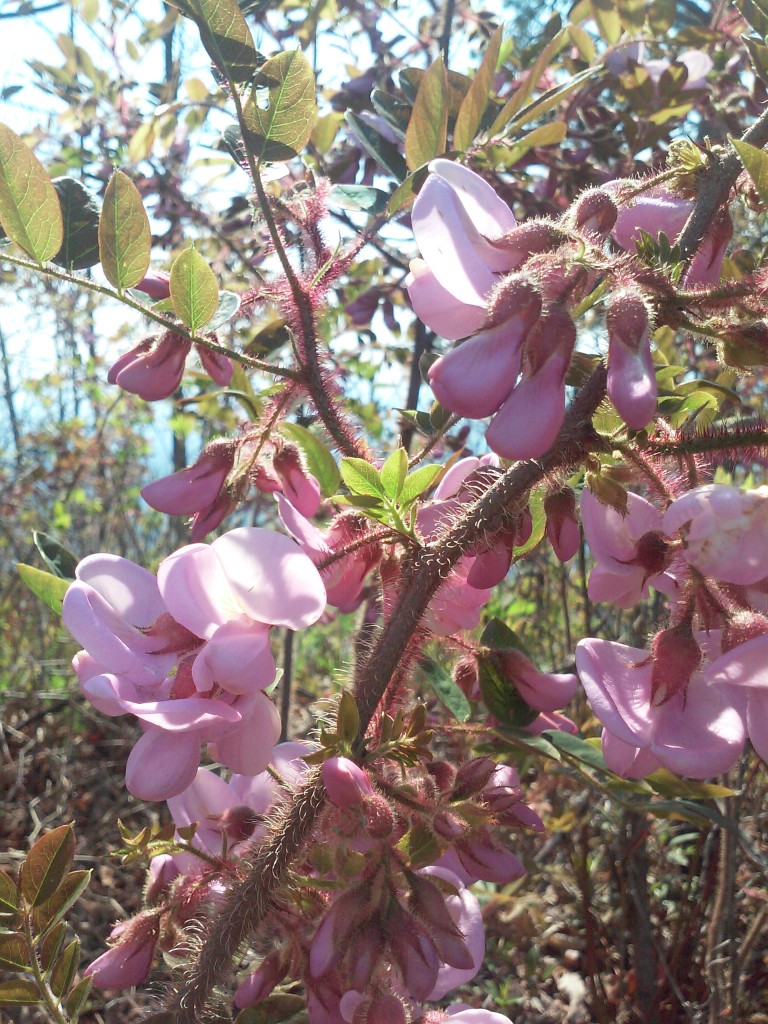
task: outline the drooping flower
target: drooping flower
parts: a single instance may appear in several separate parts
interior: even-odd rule
[[[139,915],[128,922],[122,922],[112,929],[110,938],[117,941],[86,968],[83,973],[85,977],[91,977],[95,986],[102,989],[119,989],[132,987],[143,982],[149,973],[159,933],[159,917],[151,912]]]
[[[650,346],[651,324],[645,296],[637,289],[626,288],[615,291],[607,304],[606,321],[609,337],[607,393],[620,416],[631,429],[639,430],[648,425],[655,415],[657,404],[657,385]]]
[[[686,687],[670,695],[653,693],[653,663],[647,651],[608,641],[591,639],[580,640],[576,650],[577,670],[593,710],[603,725],[603,751],[608,768],[625,777],[642,778],[662,766],[678,774],[704,779],[726,772],[738,759],[745,741],[745,728],[742,714],[722,688],[712,684],[706,671],[694,672]]]
[[[195,463],[186,469],[158,479],[142,488],[141,495],[149,505],[159,511],[172,515],[193,515],[191,538],[193,543],[197,542],[218,525],[234,505],[234,501],[224,490],[225,483],[233,467],[236,452],[234,445],[227,441],[214,441],[206,446]]]

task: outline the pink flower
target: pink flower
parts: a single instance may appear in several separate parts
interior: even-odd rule
[[[430,173],[414,204],[411,218],[415,237],[426,264],[416,263],[406,284],[415,312],[429,327],[450,340],[471,334],[481,326],[486,317],[486,299],[497,280],[497,274],[514,268],[514,256],[491,245],[516,225],[514,215],[492,187],[471,170],[451,161],[439,159],[429,163]]]
[[[447,921],[443,922],[442,916],[425,919],[425,925],[436,944],[443,961],[438,968],[436,982],[426,998],[430,1000],[437,1000],[453,989],[470,981],[477,973],[482,965],[485,948],[485,936],[481,910],[478,901],[452,872],[443,867],[432,865],[420,870],[420,875],[442,879],[455,888],[455,894],[442,894],[441,901],[447,914]],[[450,966],[446,957],[454,961],[463,960],[466,955],[466,967]],[[452,937],[447,926],[451,922],[456,931]],[[464,954],[459,959],[457,952]]]
[[[192,347],[192,341],[169,329],[158,338],[150,337],[117,359],[108,372],[108,381],[147,401],[155,401],[169,397],[178,389],[183,376],[186,360]],[[201,345],[195,345],[205,372],[223,388],[230,383],[234,368],[228,357],[213,352]]]
[[[662,518],[662,529],[669,537],[682,530],[685,544],[683,552],[685,559],[701,573],[725,582],[746,586],[753,585],[768,576],[768,487],[764,486],[747,491],[734,486],[718,484],[709,484],[694,488],[672,502]]]
[[[448,1007],[448,1024],[512,1024],[509,1018],[499,1013],[485,1009],[462,1008],[454,1010]]]
[[[705,52],[698,50],[688,50],[677,56],[673,62],[663,59],[640,61],[640,65],[647,71],[654,84],[658,85],[664,72],[675,65],[682,65],[686,69],[687,77],[679,91],[687,91],[701,88],[705,86],[707,76],[714,66],[712,59]]]
[[[197,542],[219,523],[234,505],[233,499],[222,490],[234,463],[235,451],[230,443],[214,441],[205,448],[194,465],[186,469],[159,479],[145,486],[140,494],[151,507],[170,515],[193,515],[192,541]]]
[[[366,527],[356,515],[343,514],[336,517],[327,531],[321,531],[310,522],[282,495],[278,493],[277,497],[279,515],[285,527],[296,540],[315,565],[326,560],[338,550],[353,545],[365,535]],[[339,557],[323,569],[320,574],[326,589],[328,603],[338,608],[341,613],[356,611],[363,599],[366,578],[382,557],[380,546],[374,543],[357,546],[350,553]]]
[[[693,201],[672,194],[660,188],[652,188],[634,198],[630,204],[621,205],[612,234],[614,241],[624,250],[633,253],[644,232],[656,239],[662,231],[673,244],[677,241],[693,209]],[[723,211],[715,219],[704,238],[685,276],[685,284],[713,286],[719,280],[726,249],[733,232],[733,225],[727,212]],[[630,183],[618,181],[606,183],[605,188],[616,191]]]
[[[268,640],[271,624],[298,629],[317,621],[325,608],[325,590],[312,562],[287,538],[264,529],[242,528],[221,536],[213,545],[192,544],[166,559],[159,568],[157,578],[127,560],[99,554],[82,560],[64,601],[63,623],[85,648],[74,661],[84,694],[106,715],[135,714],[146,730],[129,757],[126,776],[128,789],[145,799],[163,799],[179,793],[194,780],[202,744],[208,742],[211,754],[238,773],[253,775],[265,769],[280,723],[272,702],[261,692],[274,679],[275,667]]]
[[[575,511],[576,507],[576,498],[572,488],[561,488],[560,490],[549,492],[545,498],[544,505],[546,516],[546,533],[556,557],[562,562],[568,562],[578,551],[580,543],[580,533]]]
[[[761,636],[740,644],[711,662],[707,674],[707,681],[715,688],[719,688],[734,702],[746,702],[745,710],[746,728],[751,742],[757,753],[764,761],[768,762],[768,678],[768,637]]]
[[[268,955],[256,970],[250,973],[246,979],[239,985],[234,994],[234,1004],[239,1009],[255,1006],[266,999],[286,975],[289,965],[282,955],[282,951],[277,951]]]
[[[622,607],[630,607],[648,595],[648,587],[652,586],[669,596],[675,596],[677,592],[676,578],[668,569],[671,559],[669,546],[662,535],[662,513],[649,502],[637,495],[629,492],[626,517],[607,505],[602,504],[586,487],[582,494],[580,508],[585,537],[597,564],[590,574],[587,592],[593,601],[610,601]]]
[[[542,712],[552,712],[564,708],[575,696],[578,686],[577,675],[569,674],[546,673],[538,671],[528,657],[520,651],[506,650],[497,654],[501,668],[504,674],[514,685],[525,702],[533,709]]]
[[[704,779],[725,772],[735,763],[744,745],[745,731],[741,713],[718,686],[711,685],[704,671],[693,674],[687,687],[670,696],[658,695],[654,698],[652,682],[653,664],[647,651],[604,640],[586,639],[579,642],[576,652],[577,669],[593,710],[604,726],[603,751],[608,768],[625,777],[641,778],[662,766],[678,774]]]
[[[88,966],[83,973],[85,977],[92,977],[94,986],[102,989],[127,988],[140,984],[149,973],[159,932],[159,918],[153,914],[145,913],[128,922],[117,925],[113,930],[110,937],[116,938],[117,942]]]
[[[150,271],[135,288],[146,294],[156,301],[161,301],[170,297],[170,274],[165,271]]]

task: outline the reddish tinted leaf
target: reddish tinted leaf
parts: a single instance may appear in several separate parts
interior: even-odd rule
[[[22,894],[29,905],[37,907],[53,895],[65,878],[74,857],[75,849],[74,827],[68,824],[52,830],[37,841],[28,854],[22,867],[20,882]]]

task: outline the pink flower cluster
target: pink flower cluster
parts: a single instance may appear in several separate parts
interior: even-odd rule
[[[325,588],[314,566],[289,538],[268,530],[245,527],[228,532],[210,545],[191,544],[163,560],[156,576],[126,559],[104,554],[91,555],[78,564],[77,577],[64,599],[63,622],[84,648],[73,661],[84,694],[97,709],[108,715],[134,714],[145,730],[129,756],[125,781],[132,793],[150,801],[168,798],[184,790],[195,777],[203,743],[213,757],[240,774],[253,775],[265,769],[279,731],[278,713],[263,691],[274,680],[275,668],[268,635],[273,624],[299,630],[317,621],[326,605]]]
[[[768,622],[763,613],[768,610],[768,487],[747,491],[731,486],[711,484],[697,487],[673,500],[663,512],[641,497],[630,494],[624,517],[584,490],[581,507],[585,535],[597,564],[589,579],[589,597],[629,607],[647,594],[650,585],[668,595],[672,604],[672,625],[655,636],[650,652],[610,641],[586,638],[577,645],[576,667],[595,714],[604,725],[603,750],[608,766],[621,775],[641,778],[660,767],[696,778],[707,778],[730,769],[741,753],[747,734],[760,757],[768,759],[764,722],[768,709]]]

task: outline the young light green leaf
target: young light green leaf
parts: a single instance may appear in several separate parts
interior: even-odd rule
[[[148,219],[139,191],[128,176],[116,169],[106,189],[98,229],[100,259],[105,275],[110,283],[120,291],[138,284],[143,280],[149,266],[151,251],[151,233]]]
[[[360,717],[356,702],[350,691],[346,690],[341,695],[338,708],[336,728],[338,736],[351,742],[355,740],[358,734],[360,726]]]
[[[60,616],[64,597],[71,582],[32,566],[17,562],[17,569],[21,578],[28,588],[48,606],[51,610]]]
[[[64,227],[60,203],[56,190],[47,173],[37,158],[18,135],[5,125],[0,123],[0,223],[6,235],[28,255],[40,263],[50,260],[60,250],[64,236]]]
[[[80,270],[92,267],[99,262],[99,244],[98,231],[100,215],[100,206],[97,200],[79,180],[65,176],[53,179],[53,184],[60,202],[63,220],[63,242],[60,249],[52,258],[53,262],[70,270]]]
[[[70,580],[74,578],[78,559],[66,548],[51,536],[41,531],[33,531],[33,542],[49,570],[56,576],[63,579]]]
[[[444,61],[440,54],[421,79],[405,137],[405,151],[407,167],[412,171],[426,164],[431,160],[445,152],[449,109],[448,85]]]
[[[478,131],[489,100],[497,68],[504,27],[501,23],[489,40],[481,64],[461,105],[456,122],[453,140],[454,148],[463,152],[470,147]]]
[[[219,305],[219,295],[216,277],[203,257],[194,248],[188,248],[179,255],[172,265],[170,273],[170,291],[174,309],[177,315],[193,334],[199,333],[212,319]]]
[[[591,0],[592,12],[599,29],[602,38],[610,45],[617,43],[622,33],[622,26],[616,3],[612,0]]]
[[[213,62],[230,82],[237,83],[250,81],[257,68],[260,58],[255,48],[252,36],[241,10],[235,0],[170,0],[185,16],[196,21],[204,48]]]
[[[343,458],[340,467],[341,477],[353,496],[360,495],[367,495],[379,497],[385,497],[385,491],[378,470],[365,460],[356,458]]]
[[[248,149],[258,160],[275,161],[289,159],[301,151],[309,139],[317,116],[315,76],[311,66],[303,53],[298,50],[283,52],[268,60],[260,69],[252,91],[243,109],[243,136]],[[256,89],[267,88],[266,107],[259,105]]]
[[[535,62],[529,70],[523,84],[518,87],[506,103],[493,123],[488,133],[490,138],[502,131],[529,99],[536,88],[543,73],[549,66],[553,59],[568,42],[569,37],[566,29],[561,29],[556,34],[544,47]]]
[[[281,427],[281,432],[301,448],[309,470],[317,479],[320,485],[322,495],[327,498],[334,494],[338,488],[341,478],[338,466],[331,453],[321,440],[305,428],[297,424],[286,422]]]
[[[382,467],[380,474],[381,483],[387,496],[393,500],[397,500],[402,490],[408,468],[408,457],[404,449],[399,447],[389,456]]]
[[[75,849],[74,829],[72,825],[65,825],[51,830],[36,841],[27,855],[21,869],[20,880],[21,891],[27,903],[33,907],[37,907],[53,895],[65,878],[74,857]]]
[[[429,465],[420,467],[407,476],[404,483],[399,496],[399,503],[404,506],[410,504],[423,493],[431,488],[437,481],[444,471],[445,467],[441,465]]]
[[[721,799],[738,795],[737,791],[718,784],[680,778],[668,770],[661,768],[645,778],[654,791],[665,797],[687,797],[694,800],[713,799]]]
[[[505,161],[508,160],[510,166],[521,158],[533,148],[559,144],[563,141],[567,133],[567,124],[563,121],[555,120],[547,124],[541,125],[510,145],[505,156]]]
[[[513,558],[518,559],[532,550],[538,545],[544,536],[546,529],[546,513],[544,507],[544,493],[543,488],[532,492],[529,501],[529,509],[532,520],[532,528],[530,536],[524,544],[515,547],[513,551]]]
[[[8,981],[0,982],[0,1006],[14,1006],[39,1005],[42,1001],[37,985],[33,982],[25,979],[15,979]]]
[[[748,143],[735,139],[730,139],[731,143],[736,151],[755,186],[763,202],[768,206],[768,153]]]

